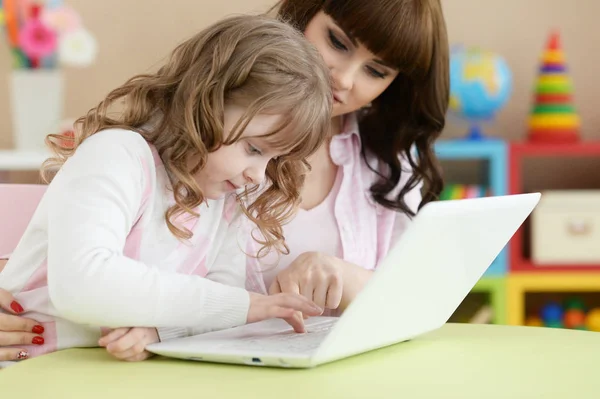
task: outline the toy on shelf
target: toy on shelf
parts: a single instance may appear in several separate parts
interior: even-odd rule
[[[512,94],[512,74],[505,60],[497,54],[489,51],[484,51],[478,48],[465,48],[461,46],[455,46],[452,51],[450,65],[450,101],[449,108],[452,113],[469,122],[470,130],[466,138],[470,140],[480,140],[486,138],[481,130],[481,123],[490,121],[507,102]]]
[[[600,275],[597,271],[557,272],[520,272],[510,273],[506,278],[507,321],[509,325],[542,325],[546,326],[575,325],[579,329],[581,315],[577,315],[575,311],[581,311],[585,316],[585,325],[592,324],[592,330],[600,329]]]
[[[464,184],[450,183],[445,186],[440,196],[440,200],[451,200],[464,199],[484,197],[490,195],[489,189],[483,186],[479,185],[472,185]]]
[[[580,119],[573,106],[573,87],[567,71],[565,59],[561,46],[559,32],[552,32],[543,54],[535,88],[534,102],[528,124],[528,136],[530,141],[539,142],[573,142],[579,140]]]
[[[588,330],[593,331],[600,332],[600,308],[594,308],[587,313],[586,320],[586,326]]]
[[[578,329],[581,330],[600,331],[600,307],[593,308],[588,311],[583,301],[579,298],[575,297],[565,301],[564,305],[557,302],[550,302],[545,304],[540,310],[539,315],[532,315],[527,318],[525,324],[528,326],[534,326],[556,328]]]

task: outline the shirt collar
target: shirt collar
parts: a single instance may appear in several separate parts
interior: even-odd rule
[[[337,165],[344,165],[349,163],[353,158],[354,148],[360,149],[361,143],[358,121],[356,113],[351,113],[344,116],[342,122],[343,127],[341,132],[333,137],[330,144],[330,153],[332,161]]]

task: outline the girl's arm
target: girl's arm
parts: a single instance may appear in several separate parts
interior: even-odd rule
[[[227,226],[222,243],[215,260],[212,264],[206,278],[229,286],[244,288],[246,279],[246,256],[244,251],[246,243],[250,236],[249,230],[249,222],[237,206],[238,210],[233,218]],[[219,326],[203,324],[192,327],[165,327],[157,328],[158,334],[161,341],[177,338],[195,335],[218,329]]]
[[[154,266],[127,257],[122,253],[127,237],[132,228],[154,170],[150,151],[140,135],[128,131],[114,130],[99,133],[87,139],[57,175],[47,192],[47,202],[49,219],[48,280],[49,295],[54,305],[63,316],[75,322],[112,327],[129,326],[192,326],[201,325],[234,326],[246,323],[249,305],[249,295],[245,290],[214,282],[204,278],[163,271]]]

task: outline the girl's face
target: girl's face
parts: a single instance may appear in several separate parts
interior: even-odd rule
[[[338,116],[353,112],[367,105],[385,91],[398,74],[398,71],[373,54],[364,46],[340,28],[331,17],[321,11],[308,23],[305,32],[305,36],[320,52],[331,72],[333,88],[334,102],[332,117]]]
[[[206,165],[194,176],[206,199],[219,199],[232,192],[259,184],[264,180],[266,168],[269,161],[278,156],[283,155],[278,151],[273,149],[266,138],[260,137],[272,131],[282,123],[284,116],[259,114],[250,121],[239,140],[230,145],[223,145],[217,150],[208,154]],[[224,136],[227,137],[235,125],[245,112],[245,108],[227,104],[224,111]],[[190,163],[196,163],[193,158]]]

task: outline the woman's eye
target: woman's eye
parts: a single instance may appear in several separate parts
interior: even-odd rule
[[[347,48],[335,35],[332,30],[327,31],[329,35],[329,39],[333,47],[337,49],[345,51]]]
[[[367,67],[368,73],[373,76],[379,78],[384,78],[387,76],[386,74],[375,69],[371,67]]]

